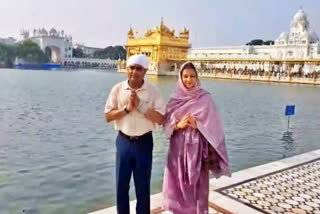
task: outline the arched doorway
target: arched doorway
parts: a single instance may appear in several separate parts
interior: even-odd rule
[[[59,48],[56,46],[47,46],[45,49],[45,53],[49,58],[51,63],[61,63],[61,52],[60,48]]]
[[[45,50],[45,55],[49,60],[50,63],[51,61],[52,53],[50,52],[52,52],[50,48],[48,47],[46,47]]]

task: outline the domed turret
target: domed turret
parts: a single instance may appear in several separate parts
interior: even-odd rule
[[[300,24],[302,26],[303,30],[308,30],[309,26],[309,22],[308,22],[306,14],[300,9],[299,10],[299,11],[295,14],[293,19],[291,23],[291,27],[293,28],[297,28]]]
[[[55,28],[51,28],[51,30],[49,32],[50,36],[56,36],[57,34],[57,32]]]
[[[48,36],[48,33],[46,29],[44,28],[42,28],[41,33],[42,35],[47,36]]]
[[[184,29],[180,31],[180,37],[187,38],[189,38],[189,30],[184,27]]]
[[[319,39],[318,35],[314,32],[310,32],[309,35],[310,41],[315,42],[319,41]]]
[[[306,21],[307,19],[306,15],[300,8],[299,11],[294,15],[293,22],[295,22]]]
[[[288,40],[288,36],[289,37],[287,33],[286,32],[282,32],[279,37],[278,39],[281,40]]]
[[[131,27],[130,25],[130,27],[127,34],[128,36],[128,38],[133,38],[134,36],[133,29]]]
[[[281,32],[283,33],[280,33],[279,37],[275,40],[275,44],[283,44],[281,45],[287,44],[289,39],[289,35],[285,32]]]
[[[168,35],[174,37],[175,30],[171,30],[165,25],[163,21],[163,16],[161,19],[161,22],[159,26],[157,26],[155,30],[159,33],[161,34]]]
[[[279,37],[278,39],[286,42],[288,41],[289,37],[288,33],[284,32],[282,32]]]

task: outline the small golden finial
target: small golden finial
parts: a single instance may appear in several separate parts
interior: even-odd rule
[[[128,35],[129,37],[133,37],[133,30],[131,26],[131,25],[130,23],[130,27],[128,31]]]

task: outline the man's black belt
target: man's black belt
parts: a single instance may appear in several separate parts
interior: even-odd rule
[[[137,141],[146,137],[152,134],[152,131],[150,131],[140,136],[129,136],[120,131],[119,130],[119,134],[124,137],[128,139],[128,140],[132,140]]]

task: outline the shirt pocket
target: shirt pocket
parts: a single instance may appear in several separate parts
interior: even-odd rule
[[[145,90],[141,91],[138,94],[140,101],[143,102],[144,106],[145,105],[147,106],[145,107],[152,108],[153,102],[153,97],[151,93]]]

